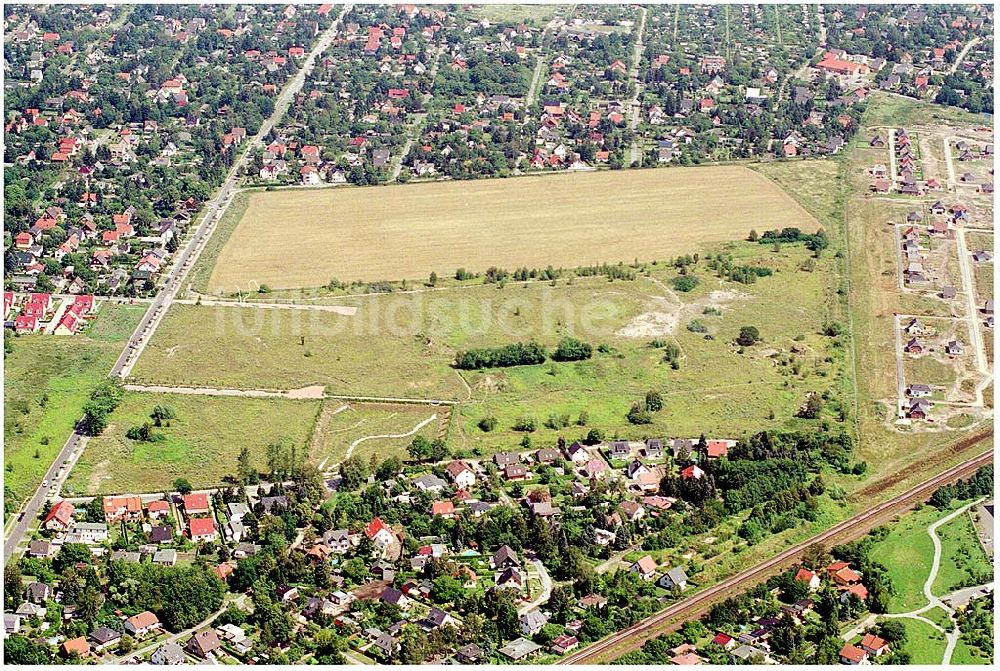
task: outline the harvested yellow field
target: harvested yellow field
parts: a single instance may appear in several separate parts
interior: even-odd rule
[[[745,237],[750,232],[792,226],[814,232],[820,225],[782,189],[762,175],[741,166],[708,166],[702,167],[597,172],[492,180],[429,183],[378,187],[262,192],[252,194],[245,214],[221,252],[208,284],[210,292],[231,292],[256,288],[255,283],[278,289],[322,286],[334,278],[344,281],[423,279],[432,271],[448,276],[460,267],[479,273],[494,265],[511,270],[521,267],[574,267],[582,265],[655,260],[703,250],[706,245]]]

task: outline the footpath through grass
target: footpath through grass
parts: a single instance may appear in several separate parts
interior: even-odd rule
[[[36,488],[82,414],[82,408],[92,390],[107,374],[146,308],[142,305],[101,304],[94,320],[83,333],[69,337],[40,335],[10,337],[11,353],[4,357],[4,457],[5,513],[14,510]]]
[[[987,583],[993,581],[993,567],[979,540],[973,523],[968,513],[964,513],[946,524],[938,528],[937,532],[942,544],[942,555],[940,568],[932,587],[932,592],[937,596],[943,596],[961,588]]]
[[[892,525],[888,534],[876,544],[872,551],[872,556],[887,568],[895,591],[889,603],[889,613],[909,612],[927,604],[922,591],[923,585],[930,573],[934,552],[933,543],[927,531],[929,525],[948,514],[951,510],[941,511],[929,505],[904,515],[897,523]]]
[[[887,568],[895,591],[889,603],[889,613],[909,612],[926,605],[927,601],[923,594],[923,586],[930,574],[934,555],[934,545],[926,528],[956,510],[968,501],[954,504],[943,511],[927,504],[904,515],[899,521],[891,525],[888,534],[877,543],[872,551],[872,556]],[[938,573],[932,587],[933,595],[941,597],[962,587],[989,581],[992,575],[992,568],[980,545],[971,521],[966,513],[939,527],[936,532],[942,544],[942,555]]]

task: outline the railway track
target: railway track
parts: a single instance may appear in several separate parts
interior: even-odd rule
[[[918,502],[926,500],[941,486],[972,475],[978,468],[992,463],[993,453],[992,448],[927,480],[919,485],[794,546],[751,568],[716,584],[701,592],[639,622],[629,628],[562,658],[557,664],[592,664],[610,661],[611,653],[616,657],[639,647],[646,641],[706,612],[716,602],[761,581],[792,562],[810,545],[816,543],[843,542],[860,537],[890,516],[905,511]]]

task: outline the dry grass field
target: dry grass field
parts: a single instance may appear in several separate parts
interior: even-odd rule
[[[322,286],[334,277],[344,281],[423,279],[432,271],[450,276],[459,266],[478,273],[492,266],[513,269],[520,267],[575,267],[581,265],[654,260],[697,251],[708,245],[745,237],[751,231],[794,226],[812,231],[819,227],[815,219],[783,190],[762,175],[741,166],[708,166],[704,167],[588,173],[500,180],[431,183],[371,188],[345,188],[253,193],[246,213],[219,256],[208,283],[208,291],[230,293],[264,284],[273,289]]]

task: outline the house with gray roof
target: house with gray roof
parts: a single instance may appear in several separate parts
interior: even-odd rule
[[[676,588],[683,591],[687,587],[688,577],[686,573],[682,567],[675,567],[668,570],[659,580],[659,585],[668,590]]]
[[[499,649],[498,652],[509,659],[515,661],[519,661],[537,653],[542,647],[533,642],[524,638],[518,638]]]

